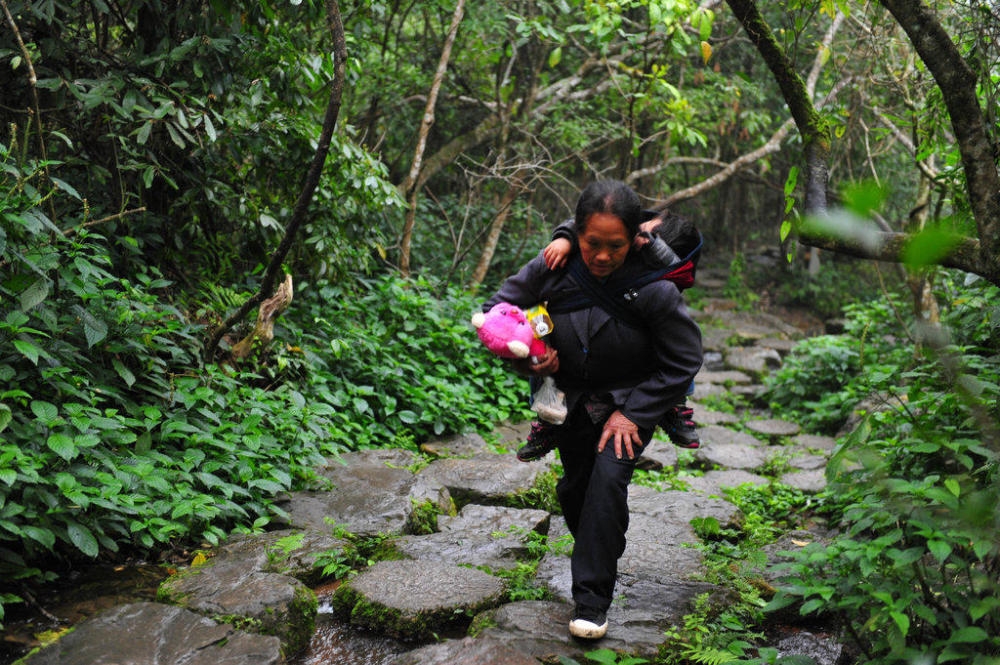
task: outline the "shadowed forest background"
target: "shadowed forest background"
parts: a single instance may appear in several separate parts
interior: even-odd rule
[[[323,457],[368,446],[417,446],[430,437],[527,417],[524,382],[482,351],[466,321],[500,282],[544,247],[554,226],[571,215],[579,188],[595,178],[620,178],[639,192],[648,207],[664,206],[695,221],[705,236],[704,262],[730,269],[726,293],[744,309],[805,310],[817,321],[846,318],[848,335],[821,335],[804,342],[770,385],[763,403],[817,433],[836,433],[859,402],[877,394],[885,405],[844,438],[828,473],[844,482],[824,506],[842,535],[798,571],[802,583],[776,599],[841,618],[844,630],[872,662],[1000,662],[1000,518],[997,481],[1000,308],[1000,7],[984,1],[531,0],[465,4],[464,0],[279,1],[151,0],[0,0],[0,619],[24,606],[32,589],[88,562],[155,556],[196,543],[217,544],[234,530],[262,529],[275,517],[274,497],[316,481],[312,469]],[[697,286],[685,295],[694,309],[702,297]]]

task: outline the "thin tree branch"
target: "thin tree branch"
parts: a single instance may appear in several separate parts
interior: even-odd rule
[[[345,34],[337,0],[327,0],[327,18],[332,35],[334,59],[334,77],[316,151],[311,162],[301,191],[295,203],[284,237],[272,256],[261,283],[260,290],[218,326],[213,332],[205,348],[204,361],[210,362],[222,337],[252,309],[274,294],[276,278],[303,222],[324,167],[341,105],[345,76],[347,55]]]
[[[400,242],[400,270],[404,277],[410,274],[410,247],[415,220],[417,196],[419,189],[418,181],[429,131],[435,120],[435,108],[438,94],[450,59],[450,55],[464,11],[464,0],[458,0],[452,16],[451,24],[443,47],[427,100],[424,113],[418,133],[418,139],[410,169],[401,189],[401,193],[407,201],[407,211]]]
[[[140,213],[146,211],[146,206],[133,209],[127,210],[98,219],[83,223],[75,227],[70,228],[63,231],[63,236],[68,236],[76,233],[85,228],[122,218],[129,215]]]

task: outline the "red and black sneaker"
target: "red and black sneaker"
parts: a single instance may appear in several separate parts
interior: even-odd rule
[[[540,459],[557,447],[558,443],[556,432],[558,426],[542,421],[533,421],[531,425],[531,429],[525,445],[518,449],[516,454],[518,461],[529,462]]]
[[[673,444],[679,447],[687,449],[696,449],[700,447],[700,441],[693,418],[693,408],[678,405],[670,408],[660,424]]]

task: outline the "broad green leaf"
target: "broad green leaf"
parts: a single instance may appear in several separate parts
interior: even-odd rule
[[[50,550],[52,549],[55,543],[55,536],[50,530],[33,526],[22,526],[21,529],[22,533],[32,539],[40,543]]]
[[[58,418],[58,410],[56,406],[48,402],[40,400],[35,400],[31,402],[30,407],[35,416],[44,423],[48,424],[54,421]]]
[[[206,133],[209,139],[213,142],[216,140],[217,136],[216,130],[207,112],[204,116],[204,125]]]
[[[87,556],[96,557],[99,552],[98,544],[92,533],[87,527],[75,522],[70,522],[67,526],[67,533],[71,543]]]
[[[165,123],[168,133],[172,141],[181,149],[185,148],[185,143],[182,137],[178,131],[175,127],[173,122],[169,121]]]
[[[986,640],[990,637],[987,632],[978,626],[968,626],[951,633],[950,641],[954,643],[978,643]]]
[[[714,19],[714,13],[709,10],[701,12],[701,18],[699,27],[700,37],[701,41],[708,41],[711,35],[711,32]]]
[[[910,626],[910,619],[903,613],[895,611],[891,611],[889,614],[896,624],[904,638],[907,634]]]
[[[139,130],[137,137],[137,141],[139,145],[144,145],[148,141],[153,125],[153,121],[150,119],[143,123],[142,127]],[[151,167],[146,170],[151,170]]]
[[[19,352],[30,360],[37,366],[41,349],[28,341],[20,340],[14,340],[13,344]]]
[[[956,497],[960,496],[961,491],[961,487],[958,481],[953,478],[947,478],[944,483],[947,489]]]
[[[842,191],[843,202],[846,208],[858,216],[867,219],[871,212],[880,210],[888,195],[888,189],[872,181],[867,181],[861,183],[845,186]]]
[[[589,660],[606,665],[615,665],[618,661],[618,657],[617,653],[609,649],[600,649],[585,653],[585,657]]]
[[[0,469],[0,481],[4,482],[7,486],[12,486],[17,479],[17,472],[13,469],[5,468],[7,469]]]
[[[551,69],[555,67],[560,63],[562,53],[561,48],[557,46],[550,53],[548,59],[548,65]]]
[[[12,421],[12,411],[8,405],[0,403],[0,432],[4,431]]]
[[[75,188],[66,182],[58,178],[50,176],[51,181],[60,189],[64,190],[73,197],[78,200],[82,200],[82,198]]]
[[[43,277],[39,277],[26,289],[20,293],[21,308],[25,313],[45,300],[49,293],[49,280]]]
[[[114,359],[112,363],[116,371],[123,380],[124,380],[128,387],[132,387],[136,380],[134,374],[122,363],[118,359]]]
[[[782,222],[780,229],[780,241],[783,243],[791,231],[792,225],[790,220],[787,219]]]
[[[54,452],[67,461],[71,461],[76,455],[78,451],[72,438],[66,435],[58,433],[52,433],[47,440],[47,446]]]
[[[977,601],[970,606],[969,616],[973,621],[977,621],[1000,606],[1000,598],[994,596]]]
[[[797,184],[797,178],[799,170],[796,166],[790,168],[784,187],[784,193],[786,197],[793,193]]]
[[[88,347],[92,347],[101,341],[107,336],[108,330],[107,325],[82,308],[75,308],[83,324],[85,336],[88,343]]]
[[[933,228],[929,227],[920,232],[909,240],[903,252],[903,260],[910,267],[917,268],[935,264],[939,261],[961,242],[962,236],[950,230],[942,228]]]
[[[935,557],[942,563],[950,554],[952,550],[951,545],[946,542],[939,540],[930,540],[928,543],[928,548]]]
[[[408,410],[402,410],[397,413],[398,418],[399,417],[400,421],[406,424],[411,424],[416,423],[419,419],[416,413],[412,411]]]

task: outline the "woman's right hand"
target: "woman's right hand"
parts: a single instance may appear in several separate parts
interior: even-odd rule
[[[522,374],[530,376],[546,376],[554,374],[558,371],[559,367],[558,353],[554,348],[546,344],[546,348],[544,354],[534,358],[516,359],[511,361],[516,371]]]

